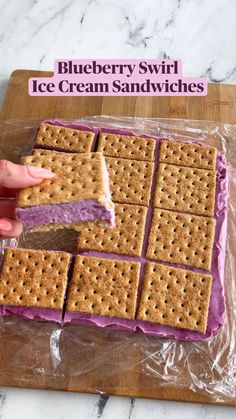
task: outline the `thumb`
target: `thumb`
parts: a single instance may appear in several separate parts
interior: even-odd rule
[[[33,166],[23,165],[18,165],[6,160],[0,160],[0,186],[7,188],[23,188],[40,184],[44,179],[50,179],[56,176],[55,174],[48,170],[43,168]]]
[[[22,223],[19,221],[14,219],[6,218],[0,218],[0,238],[7,237],[18,237],[22,233],[23,227]]]

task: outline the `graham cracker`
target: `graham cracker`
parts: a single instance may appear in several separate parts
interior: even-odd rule
[[[212,281],[211,275],[207,275],[191,271],[153,263],[147,263],[144,276],[138,310],[137,319],[162,324],[169,326],[187,329],[205,333],[207,327],[208,313]]]
[[[111,317],[117,317],[129,319],[134,319],[135,314],[137,294],[139,280],[140,264],[141,263],[109,259],[106,259],[82,256],[76,256],[75,261],[72,278],[69,288],[66,310],[69,311],[94,314]]]
[[[164,261],[173,263],[186,265],[207,270],[211,269],[212,250],[214,240],[215,220],[210,218],[169,211],[162,209],[154,209],[147,253],[147,257],[152,259]]]
[[[66,223],[56,224],[52,223],[37,225],[29,229],[31,233],[42,232],[46,232],[59,230],[68,229],[73,230],[80,231],[81,227],[81,222],[77,222],[79,223]]]
[[[44,180],[40,185],[25,188],[19,191],[17,207],[26,207],[45,204],[55,204],[67,202],[72,202],[84,199],[93,199],[104,202],[105,198],[106,184],[106,180],[104,170],[104,158],[102,153],[72,154],[72,153],[55,153],[49,153],[51,154],[30,156],[23,159],[24,164],[31,165],[48,169],[56,174],[56,178]]]
[[[39,128],[35,141],[35,145],[42,147],[47,147],[54,148],[66,151],[72,152],[82,153],[91,151],[95,135],[96,134],[90,131],[86,131],[70,128],[43,123],[42,123]]]
[[[149,204],[153,170],[153,163],[149,162],[144,162],[126,159],[105,157],[109,175],[111,195],[113,202],[125,203],[143,205],[148,206]]]
[[[215,170],[216,164],[216,159],[217,151],[215,147],[203,146],[198,144],[194,144],[178,142],[166,140],[162,140],[160,146],[159,161],[168,164],[173,164],[192,167],[202,168],[210,170]]]
[[[66,152],[44,149],[38,148],[33,150],[33,156],[39,157],[42,156],[48,156],[61,157],[65,156],[64,157],[68,156],[68,153]],[[73,157],[75,155],[71,153],[70,153]]]
[[[90,226],[83,226],[81,229],[78,241],[78,248],[91,250],[105,252],[135,256],[141,256],[145,227],[147,208],[142,206],[123,204],[115,204],[115,227],[111,228],[97,226],[90,224]]]
[[[146,161],[154,161],[154,154],[156,141],[154,139],[150,138],[131,136],[122,135],[107,133],[100,133],[99,136],[98,151],[102,151],[105,156],[125,158]]]
[[[159,163],[154,196],[154,207],[162,208],[210,216],[214,216],[215,197],[216,177],[216,172],[212,170],[199,169],[181,166],[169,165],[170,164]]]
[[[45,232],[66,229],[74,230],[80,232],[81,230],[84,226],[91,227],[91,225],[95,225],[103,227],[107,227],[107,222],[100,220],[98,220],[93,221],[82,221],[77,223],[73,223],[49,224],[45,224],[37,225],[29,229],[31,233],[40,232]]]
[[[48,308],[55,309],[63,309],[64,299],[67,283],[67,275],[70,263],[70,254],[65,252],[59,252],[12,248],[7,248],[4,255],[2,272],[0,276],[0,305],[7,305]]]

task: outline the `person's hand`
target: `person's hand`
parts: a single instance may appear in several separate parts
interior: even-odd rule
[[[20,235],[23,229],[21,222],[15,219],[15,211],[16,197],[19,189],[40,184],[45,179],[49,179],[54,178],[55,174],[46,169],[38,167],[25,165],[18,165],[5,160],[0,160],[0,236],[5,237],[16,237]]]

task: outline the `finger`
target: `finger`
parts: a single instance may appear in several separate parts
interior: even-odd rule
[[[22,232],[23,228],[22,223],[16,220],[5,218],[1,218],[0,221],[0,236],[3,237],[9,238],[18,237]]]
[[[46,169],[40,167],[24,165],[18,165],[13,163],[6,160],[0,160],[0,186],[8,188],[22,188],[30,186],[38,185],[40,183],[45,179],[49,179],[54,178],[55,174]]]
[[[0,199],[0,218],[2,217],[13,218],[14,220],[15,216],[15,206],[16,202],[15,199],[8,200]]]

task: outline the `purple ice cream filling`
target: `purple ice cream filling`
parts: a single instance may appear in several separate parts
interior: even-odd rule
[[[114,209],[96,200],[82,200],[69,203],[53,204],[35,206],[20,208],[16,208],[16,216],[27,228],[31,228],[35,226],[46,224],[58,224],[82,222],[87,221],[105,221],[112,226],[114,225]]]
[[[226,161],[224,154],[218,152],[216,167],[217,171],[216,192],[215,212],[216,226],[212,257],[212,267],[210,273],[213,278],[212,288],[209,308],[207,329],[205,334],[199,332],[191,331],[184,329],[180,329],[159,324],[137,320],[129,320],[118,318],[110,318],[92,314],[73,312],[65,312],[64,322],[78,323],[85,325],[93,325],[101,327],[108,327],[114,329],[137,331],[161,337],[168,337],[183,340],[199,341],[209,338],[215,334],[224,323],[224,316],[225,306],[223,289],[225,256],[227,225],[227,195],[228,183]],[[123,260],[129,259],[138,261],[142,263],[141,272],[143,271],[144,262],[147,262],[146,258],[142,257],[131,258],[104,253],[105,257]],[[117,134],[136,135],[129,131],[109,129],[102,129],[103,132],[109,132]],[[83,252],[83,254],[99,257],[99,253],[90,251]],[[150,224],[152,213],[152,208],[148,209],[147,224]],[[189,267],[185,268],[194,272],[200,272],[209,273],[202,270]],[[141,137],[151,137],[156,139],[158,148],[161,139],[153,136],[142,135]],[[183,268],[180,264],[174,266]],[[141,289],[139,285],[139,296]]]
[[[0,315],[3,316],[10,315],[24,318],[29,319],[40,320],[44,320],[56,322],[61,323],[62,321],[62,310],[52,309],[43,308],[39,307],[29,307],[13,306],[8,305],[4,306],[0,306]]]

